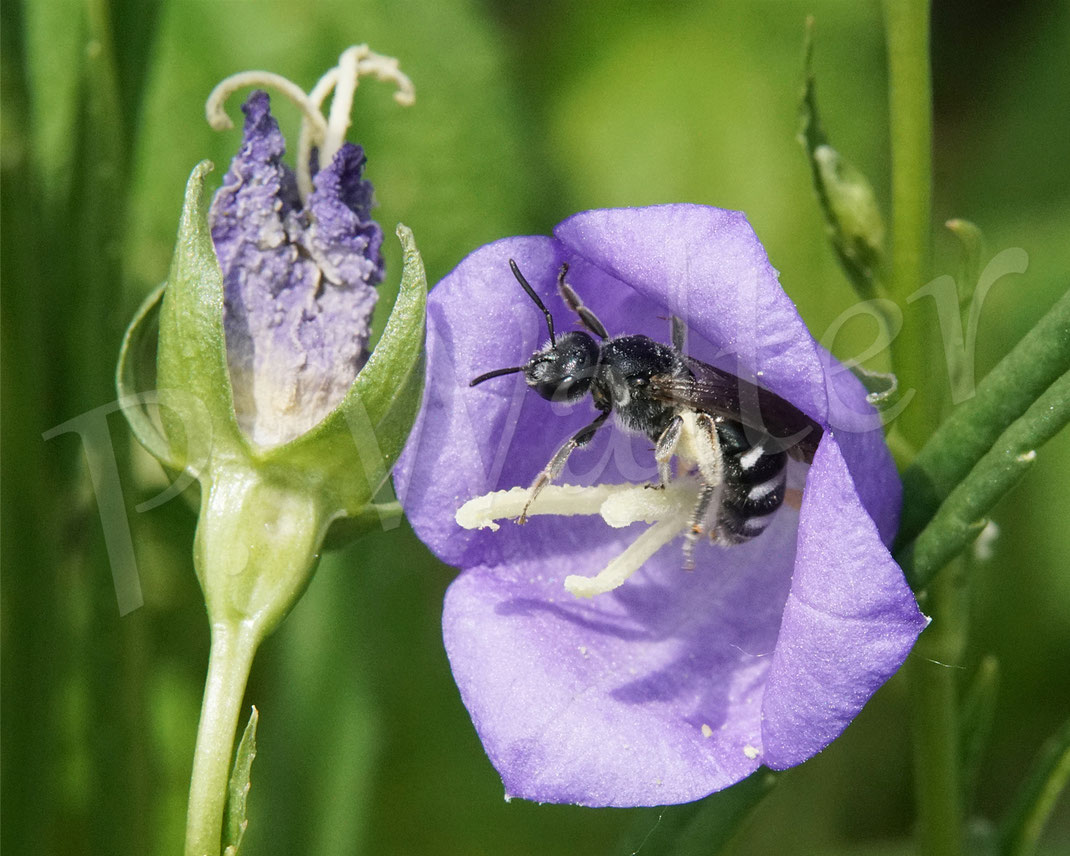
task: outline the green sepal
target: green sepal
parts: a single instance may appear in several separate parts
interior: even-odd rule
[[[148,400],[156,394],[156,353],[159,331],[159,315],[166,284],[162,284],[147,296],[136,312],[123,337],[116,370],[116,385],[120,406],[136,438],[146,450],[166,466],[177,470],[180,464],[172,455],[171,448],[160,425],[153,419],[145,405],[155,402]]]
[[[427,284],[423,263],[410,229],[400,224],[396,230],[404,251],[403,271],[399,292],[382,337],[340,404],[315,427],[287,444],[256,453],[257,462],[302,474],[316,482],[332,497],[338,509],[349,516],[360,515],[384,483],[403,448],[416,417],[421,402],[424,376],[424,348]]]
[[[799,128],[796,137],[806,153],[811,167],[813,182],[824,218],[830,242],[849,279],[863,298],[870,299],[883,293],[881,281],[884,256],[885,225],[872,186],[863,174],[830,145],[818,111],[815,79],[812,67],[813,45],[813,18],[808,18],[806,26],[804,48],[804,82],[799,105]]]
[[[400,503],[395,500],[390,502],[370,503],[353,515],[336,518],[330,525],[325,536],[323,546],[325,550],[338,549],[365,535],[392,529],[399,526],[404,515],[404,511]]]
[[[227,361],[223,313],[223,279],[210,234],[205,176],[214,166],[204,160],[195,167],[188,181],[172,263],[159,315],[160,332],[157,353],[157,385],[161,402],[160,414],[172,461],[199,476],[206,471],[210,457],[248,454],[248,445],[237,423]]]
[[[222,843],[224,856],[239,856],[242,840],[248,827],[247,806],[248,795],[251,785],[251,766],[256,754],[256,732],[259,714],[257,708],[253,706],[248,723],[239,742],[228,785],[228,792]]]

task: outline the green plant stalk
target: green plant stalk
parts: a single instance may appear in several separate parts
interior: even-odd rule
[[[898,427],[908,443],[919,449],[937,424],[941,403],[940,386],[932,381],[931,322],[923,302],[908,305],[908,298],[928,280],[930,258],[932,179],[932,104],[929,47],[930,0],[883,0],[887,44],[892,180],[892,249],[887,292],[904,310],[904,327],[892,345],[893,362],[903,389],[919,389],[914,404],[899,417]],[[945,574],[924,604],[934,622],[919,639],[911,664],[918,849],[925,856],[960,856],[963,840],[956,685],[953,670],[940,664],[955,663],[963,634],[957,622],[962,615],[957,575]]]
[[[957,856],[963,852],[963,823],[962,776],[960,766],[959,706],[957,679],[959,665],[965,645],[966,629],[964,621],[964,569],[961,562],[955,562],[935,583],[928,599],[922,601],[922,608],[932,616],[932,623],[915,645],[907,673],[913,686],[914,775],[918,817],[917,852],[923,856]]]
[[[229,624],[217,623],[212,626],[212,637],[206,685],[196,743],[187,818],[185,856],[216,856],[220,853],[224,812],[228,790],[229,777],[239,716],[252,661],[260,640],[260,634],[246,623]]]
[[[908,674],[912,684],[912,728],[914,740],[914,768],[917,811],[917,852],[923,856],[955,856],[962,853],[963,807],[960,762],[960,739],[956,677],[966,640],[964,569],[961,562],[956,562],[938,579],[922,605],[934,620],[918,640],[909,662]]]
[[[913,540],[930,521],[940,505],[992,447],[1001,434],[1016,420],[1062,375],[1070,370],[1070,295],[1068,291],[978,385],[975,396],[956,408],[932,435],[903,474],[905,500],[899,534],[900,545]]]
[[[929,308],[923,300],[908,306],[907,298],[928,281],[931,234],[932,162],[932,110],[929,47],[930,0],[884,0],[883,6],[888,54],[890,133],[892,169],[892,196],[891,219],[892,253],[887,282],[889,294],[904,311],[904,326],[892,345],[893,359],[902,389],[924,390],[898,419],[897,426],[915,448],[920,448],[935,424],[940,406],[934,383],[926,382],[932,376],[931,343],[938,339],[930,334],[933,327]]]

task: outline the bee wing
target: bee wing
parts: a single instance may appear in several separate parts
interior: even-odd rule
[[[823,430],[819,425],[793,405],[774,393],[715,367],[689,357],[684,357],[691,376],[656,375],[650,379],[649,393],[656,399],[678,407],[700,411],[733,420],[773,438],[779,447],[797,459],[811,463]]]

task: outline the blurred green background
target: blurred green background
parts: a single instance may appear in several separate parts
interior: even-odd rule
[[[397,57],[417,87],[417,105],[405,111],[374,81],[360,87],[352,138],[365,144],[386,232],[399,220],[413,228],[433,283],[479,244],[514,233],[547,233],[563,216],[588,207],[692,201],[745,210],[812,329],[823,331],[855,298],[827,246],[805,159],[794,138],[804,16],[816,15],[818,94],[831,140],[889,197],[885,57],[877,2],[780,2],[494,0],[263,2],[195,0],[3,0],[2,13],[3,546],[2,607],[3,849],[10,854],[179,853],[208,638],[203,602],[189,562],[195,515],[181,500],[138,514],[134,506],[162,489],[162,473],[132,444],[121,416],[109,416],[146,605],[120,618],[82,448],[75,433],[43,442],[41,432],[114,399],[111,377],[122,331],[138,302],[166,275],[185,179],[198,159],[212,158],[220,178],[240,133],[214,134],[203,120],[203,99],[219,79],[246,68],[270,68],[309,88],[351,42]],[[306,596],[260,652],[246,698],[260,707],[259,755],[254,766],[247,854],[618,854],[670,852],[664,829],[687,809],[620,811],[507,803],[453,686],[440,638],[441,597],[455,572],[435,561],[404,525],[326,556]],[[1029,270],[999,282],[986,303],[978,337],[978,371],[986,371],[1070,285],[1070,10],[1065,2],[935,2],[933,27],[936,221],[965,216],[985,228],[990,255],[1013,246],[1027,250]],[[992,736],[971,810],[997,817],[1019,784],[1029,757],[1070,711],[1070,590],[1066,487],[1070,480],[1070,438],[1063,434],[1041,451],[1039,464],[995,516],[1001,531],[991,561],[973,564],[973,625],[963,681],[986,653],[998,657],[1002,674]],[[894,678],[831,749],[781,779],[734,844],[736,854],[909,853],[912,812],[906,688]],[[1044,840],[1049,853],[1070,845],[1070,807],[1061,805]],[[839,357],[859,354],[874,334],[863,320],[836,339]],[[957,247],[948,233],[937,233],[934,274],[957,271]],[[387,293],[396,288],[400,253],[391,236]],[[297,114],[277,100],[282,129],[294,140]]]

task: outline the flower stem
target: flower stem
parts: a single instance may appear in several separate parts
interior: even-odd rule
[[[261,636],[247,624],[213,624],[208,671],[194,758],[187,819],[185,856],[218,856],[221,846],[222,827],[230,769],[239,714],[252,661]]]
[[[958,668],[965,644],[964,563],[957,558],[934,583],[923,608],[931,614],[933,622],[920,637],[911,656],[909,674],[912,684],[915,789],[917,809],[917,852],[923,856],[959,856],[962,852],[963,812],[959,749],[960,745],[957,687]]]
[[[892,252],[888,293],[904,310],[903,329],[892,345],[895,367],[904,389],[919,388],[914,404],[900,416],[898,427],[907,441],[919,449],[934,429],[942,408],[942,388],[932,380],[932,343],[939,341],[923,302],[908,303],[911,296],[928,280],[930,260],[932,188],[932,98],[929,48],[930,0],[883,0],[888,55],[890,130],[892,166]],[[913,687],[915,771],[919,853],[929,856],[957,856],[962,852],[963,816],[961,797],[956,670],[964,645],[963,565],[958,559],[930,586],[923,606],[934,619],[915,647],[910,672]]]
[[[927,395],[917,395],[914,403],[900,417],[898,427],[915,447],[920,448],[935,424],[940,409],[933,383],[924,383],[931,375],[930,343],[939,339],[929,334],[932,326],[925,301],[908,304],[908,298],[927,281],[931,236],[932,158],[932,109],[929,46],[930,0],[883,0],[888,55],[890,131],[892,170],[892,254],[888,284],[890,295],[904,311],[903,329],[891,346],[902,389],[928,386]]]

